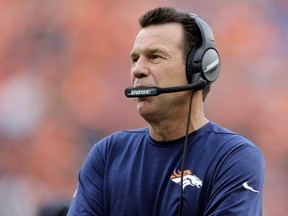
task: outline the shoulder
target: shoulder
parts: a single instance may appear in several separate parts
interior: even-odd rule
[[[261,148],[248,138],[241,134],[235,132],[219,125],[211,121],[206,128],[202,136],[204,141],[206,144],[205,150],[208,155],[215,154],[216,158],[222,161],[229,161],[229,159],[243,161],[243,158],[247,158],[250,161],[256,162],[262,166],[263,166],[264,162],[264,156]]]
[[[210,124],[206,131],[205,132],[212,136],[214,140],[222,143],[223,144],[234,145],[238,146],[242,144],[245,144],[255,148],[259,149],[259,148],[254,142],[244,135],[233,131],[224,127],[221,126],[213,122],[208,123]]]
[[[117,131],[101,139],[101,140],[94,144],[93,149],[97,149],[103,151],[108,151],[112,149],[110,148],[122,148],[132,143],[133,143],[137,142],[145,137],[148,132],[149,135],[148,128],[138,128],[140,129],[129,130],[125,130]]]
[[[96,161],[98,164],[100,160],[104,164],[108,157],[112,155],[113,157],[118,154],[125,151],[129,150],[132,151],[137,146],[134,144],[139,143],[139,142],[147,133],[148,132],[148,128],[138,128],[140,129],[131,130],[127,130],[117,131],[101,139],[93,145],[93,146],[90,150],[87,156],[87,161],[91,161],[93,163]]]
[[[214,138],[214,143],[217,143],[217,145],[220,151],[218,151],[224,154],[229,157],[239,158],[239,161],[243,161],[243,157],[250,161],[258,162],[259,163],[263,165],[264,161],[264,156],[262,151],[260,147],[255,143],[251,140],[245,136],[223,127],[217,124],[212,122],[210,131],[207,133],[209,133],[213,134]]]
[[[116,143],[123,140],[130,141],[128,140],[133,140],[141,138],[147,134],[148,133],[148,129],[146,126],[145,128],[141,128],[130,130],[123,130],[115,132],[108,136],[103,139],[104,140],[111,142],[116,142]]]
[[[209,128],[207,128],[205,136],[212,138],[208,138],[209,142],[205,152],[206,158],[210,165],[209,169],[215,178],[214,181],[219,180],[219,184],[222,184],[224,182],[229,182],[230,185],[234,185],[233,181],[237,183],[237,185],[242,185],[239,183],[249,180],[249,182],[253,180],[257,188],[262,188],[264,175],[265,164],[264,155],[260,147],[244,135],[240,134],[211,122]]]

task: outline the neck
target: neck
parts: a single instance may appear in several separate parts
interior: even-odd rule
[[[186,135],[188,116],[188,106],[187,109],[182,109],[184,110],[181,115],[173,119],[168,118],[163,120],[156,123],[149,123],[149,128],[150,134],[152,138],[158,141],[168,141],[175,140],[182,137]],[[203,109],[202,94],[198,91],[194,93],[192,104],[192,110],[190,118],[189,130],[188,132],[190,133],[202,127],[210,121],[205,117]]]

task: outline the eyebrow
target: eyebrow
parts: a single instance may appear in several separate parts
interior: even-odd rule
[[[160,52],[158,53],[162,53],[165,54],[166,52],[158,48],[145,48],[144,50],[139,53],[141,53],[141,52],[147,55],[148,54],[154,54]],[[132,50],[130,54],[130,58],[132,59],[140,54],[138,53],[140,52],[135,51]]]

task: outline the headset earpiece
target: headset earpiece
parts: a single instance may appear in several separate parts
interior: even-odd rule
[[[195,21],[200,31],[201,37],[201,42],[199,46],[191,50],[187,56],[186,63],[186,74],[188,83],[198,82],[200,79],[204,79],[208,85],[214,82],[218,78],[220,71],[220,58],[218,52],[215,47],[214,35],[209,25],[203,20],[194,14],[190,14]]]

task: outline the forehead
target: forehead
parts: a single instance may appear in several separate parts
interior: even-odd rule
[[[181,49],[183,45],[184,31],[182,26],[178,23],[168,23],[166,24],[152,25],[141,29],[137,35],[135,39],[133,50],[135,52],[137,52],[142,49],[149,48],[160,48],[161,50],[161,47],[167,49],[179,48]]]

